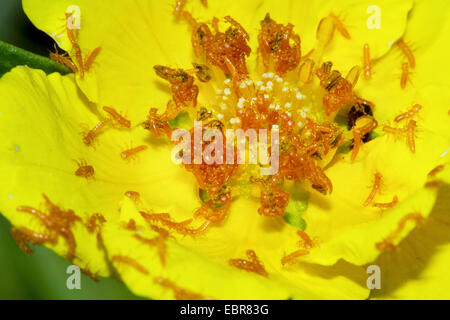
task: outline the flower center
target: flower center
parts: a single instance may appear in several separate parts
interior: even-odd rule
[[[234,195],[251,194],[245,186],[250,186],[259,189],[261,206],[258,211],[263,216],[284,216],[291,197],[285,186],[288,181],[299,182],[303,188],[327,194],[332,192],[333,186],[323,169],[331,161],[340,145],[346,140],[345,131],[335,120],[338,113],[348,118],[348,129],[354,130],[347,140],[353,139],[354,158],[361,144],[368,140],[368,134],[378,125],[371,113],[371,104],[355,95],[353,89],[359,75],[359,67],[353,68],[345,78],[336,70],[332,70],[332,62],[325,62],[315,70],[314,66],[320,62],[321,53],[329,42],[334,31],[335,21],[329,17],[321,21],[317,32],[318,47],[304,56],[301,55],[300,37],[294,32],[294,26],[278,24],[267,14],[260,24],[256,65],[249,71],[246,63],[252,49],[248,46],[250,36],[240,24],[229,16],[225,17],[226,29],[221,31],[219,19],[215,18],[209,23],[197,21],[189,12],[181,10],[176,16],[184,18],[192,28],[192,45],[199,62],[193,63],[194,69],[174,69],[164,66],[155,66],[156,75],[170,82],[172,97],[162,115],[153,108],[143,126],[157,136],[165,135],[171,139],[174,129],[168,122],[186,112],[194,119],[202,122],[201,129],[215,129],[222,134],[219,142],[216,136],[204,139],[200,145],[190,143],[191,150],[182,150],[179,155],[184,158],[183,165],[197,177],[202,204],[194,216],[203,218],[210,224],[224,220]],[[271,165],[277,162],[277,170],[266,176],[259,169],[266,164],[261,161],[246,163],[225,161],[223,157],[212,163],[207,161],[229,152],[226,147],[232,146],[233,152],[239,148],[239,137],[236,141],[227,134],[230,129],[242,129],[247,133],[251,130],[277,133],[276,139],[271,135],[272,140],[267,142]],[[193,153],[199,151],[205,161],[197,163]],[[189,140],[195,141],[196,128],[189,130]],[[249,136],[245,136],[240,138],[249,141],[245,151],[251,149]],[[319,81],[319,86],[313,82],[314,72]],[[197,97],[202,103],[198,105]]]
[[[235,93],[231,79],[226,79],[222,87],[216,91],[216,95],[215,99],[211,104],[211,108],[212,112],[217,119],[223,122],[226,126],[236,128],[247,127],[251,124],[245,122],[246,110],[264,107],[270,112],[275,113],[279,115],[283,114],[290,118],[290,125],[295,125],[300,129],[304,127],[307,118],[316,118],[317,116],[313,107],[313,102],[311,96],[306,96],[297,84],[288,82],[273,72],[265,72],[254,80],[250,79],[242,81],[239,85],[239,94]],[[267,120],[267,113],[261,113],[261,120]]]

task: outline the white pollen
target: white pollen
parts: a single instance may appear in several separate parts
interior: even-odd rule
[[[307,115],[305,111],[304,110],[300,110],[299,112],[301,117],[304,118],[306,118]]]
[[[252,83],[253,85],[253,81],[251,79],[247,79],[246,82],[246,84],[250,86]]]
[[[270,78],[272,78],[276,75],[272,72],[268,72],[270,73],[267,73],[267,77]]]
[[[275,110],[279,110],[280,109],[280,105],[278,103],[275,107]]]
[[[292,115],[290,111],[289,113],[287,110],[286,114],[290,117]]]
[[[292,125],[292,121],[288,121],[288,125],[291,126]]]
[[[265,94],[264,97],[265,99],[269,99],[271,97],[267,94]]]
[[[13,194],[11,194],[7,197],[10,199],[13,199]]]
[[[264,78],[268,78],[268,73],[263,73],[262,76]]]
[[[266,89],[266,87],[265,86],[261,86],[260,89],[261,91],[265,91]]]
[[[217,93],[218,95],[222,94],[222,90],[221,89],[217,89]]]
[[[282,83],[284,81],[283,78],[278,77],[277,79],[276,77],[276,81],[279,83]]]
[[[274,104],[270,104],[269,107],[271,109],[275,109],[275,105]]]
[[[289,89],[287,87],[283,87],[282,90],[284,92],[288,92]]]
[[[224,94],[226,95],[230,95],[231,94],[231,90],[229,88],[225,88],[224,90]]]
[[[267,86],[271,88],[272,86],[273,88],[273,82],[272,81],[268,81],[266,84]]]
[[[240,99],[239,97],[239,100],[237,104],[237,107],[241,109],[244,107],[245,98],[241,97]]]
[[[304,126],[302,125],[304,124],[300,121],[296,124],[300,127]]]
[[[233,118],[231,118],[230,121],[231,124],[234,124],[235,123],[235,119]]]
[[[231,79],[228,79],[224,80],[224,83],[227,84],[231,83]]]
[[[292,104],[288,102],[285,104],[285,108],[291,108],[292,106]]]
[[[245,82],[243,82],[240,84],[240,88],[244,89],[245,87],[246,89],[246,85],[247,86]]]
[[[261,81],[259,81],[255,84],[259,87],[261,87],[263,84],[263,82]]]
[[[15,144],[14,149],[16,152],[20,151],[20,147],[16,145]]]
[[[306,96],[302,95],[300,92],[296,94],[296,98],[299,100],[303,99],[303,98]]]
[[[227,105],[225,104],[221,104],[220,108],[223,110],[226,110],[227,109]]]
[[[217,117],[219,120],[223,119],[224,115],[223,117],[223,114],[218,114]]]
[[[224,100],[227,100],[229,98],[226,96],[222,96],[223,101]]]
[[[272,125],[272,129],[277,130],[279,129],[279,126],[277,125]]]
[[[240,118],[235,118],[235,123],[240,123],[240,121],[241,123]]]

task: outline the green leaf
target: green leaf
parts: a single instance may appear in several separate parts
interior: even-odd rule
[[[0,76],[8,72],[13,68],[20,65],[26,65],[31,68],[38,69],[42,70],[48,74],[58,72],[62,74],[66,74],[72,72],[67,67],[48,58],[27,51],[16,47],[7,43],[0,41]]]
[[[185,112],[183,112],[173,119],[168,121],[169,124],[171,128],[183,128],[188,130],[189,129],[192,127],[192,122],[190,118],[189,113]]]
[[[299,188],[295,188],[294,190],[290,192],[291,196],[289,200],[288,206],[286,208],[286,212],[283,218],[287,223],[298,228],[302,230],[306,230],[306,221],[302,218],[302,214],[307,210],[309,197],[309,193],[304,190]]]

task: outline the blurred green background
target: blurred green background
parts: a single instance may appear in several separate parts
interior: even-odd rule
[[[102,279],[97,283],[82,274],[80,290],[69,290],[66,286],[67,277],[66,270],[71,263],[45,248],[38,246],[33,247],[34,252],[33,256],[28,256],[18,248],[10,233],[11,226],[9,222],[0,215],[0,299],[127,299],[139,299],[131,293],[124,284],[114,279]],[[45,34],[34,28],[23,12],[20,0],[0,0],[0,40],[30,51],[47,57],[54,41]],[[8,183],[6,180],[1,183]]]

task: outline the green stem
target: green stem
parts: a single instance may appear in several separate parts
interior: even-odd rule
[[[58,72],[62,74],[66,74],[71,72],[71,70],[65,66],[48,58],[32,53],[9,44],[2,41],[0,41],[0,76],[9,71],[13,68],[19,65],[26,65],[32,68],[36,69],[40,69],[49,74],[54,72]]]

